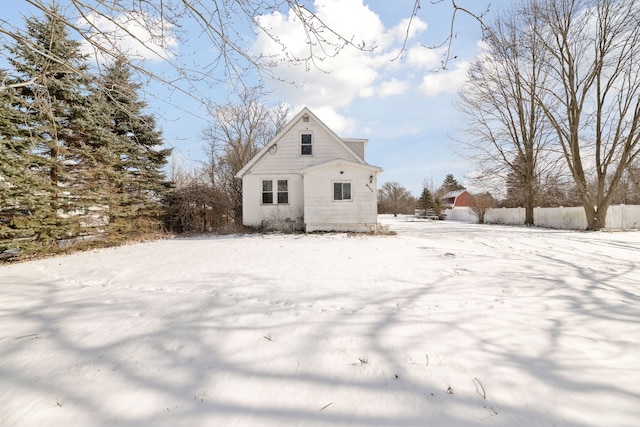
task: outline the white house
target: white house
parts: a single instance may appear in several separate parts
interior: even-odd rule
[[[311,112],[308,108],[304,108],[252,159],[235,175],[243,181],[243,224],[250,226],[273,226],[284,223],[299,223],[307,232],[318,231],[344,231],[367,232],[375,231],[377,226],[377,176],[382,172],[381,168],[366,163],[365,156],[366,139],[344,139],[339,137]]]

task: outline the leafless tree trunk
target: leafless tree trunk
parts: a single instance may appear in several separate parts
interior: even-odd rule
[[[538,99],[556,135],[559,144],[580,194],[587,218],[588,229],[594,230],[604,228],[606,215],[614,193],[625,171],[638,155],[640,148],[640,28],[638,21],[640,5],[632,0],[540,0],[531,12],[538,14],[544,25],[537,30],[549,59],[546,68],[548,80],[543,91],[538,92]],[[589,188],[592,180],[596,188]]]
[[[544,113],[538,102],[536,95],[546,83],[543,65],[546,52],[542,49],[537,29],[540,23],[535,14],[523,14],[520,9],[514,9],[495,20],[485,31],[486,50],[472,66],[457,105],[467,118],[466,137],[460,141],[476,160],[482,171],[482,177],[499,177],[501,182],[509,178],[513,185],[518,185],[525,210],[525,223],[532,225],[534,208],[539,202],[540,179],[546,169],[556,164],[548,148],[549,130]],[[532,2],[525,8],[533,8]]]
[[[397,182],[391,181],[382,185],[378,192],[378,200],[382,212],[387,213],[392,213],[394,217],[401,213],[413,213],[415,210],[415,200],[407,189]]]

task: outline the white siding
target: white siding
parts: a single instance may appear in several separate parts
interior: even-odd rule
[[[299,223],[303,220],[307,231],[323,230],[330,231],[375,231],[377,224],[377,204],[376,177],[381,169],[364,163],[365,139],[339,139],[308,110],[304,109],[286,126],[284,131],[268,144],[240,173],[243,178],[243,224],[251,226],[277,226],[278,222]],[[262,204],[262,182],[265,178],[275,182],[279,179],[289,179],[289,204]],[[352,198],[348,201],[333,201],[333,183],[337,181],[351,183]],[[303,134],[312,134],[312,155],[301,155],[301,138]]]
[[[303,217],[303,191],[302,176],[299,174],[283,174],[248,174],[243,177],[243,224],[249,226],[259,226],[265,221],[278,221],[287,220],[295,221],[299,218]],[[289,204],[262,204],[262,180],[282,180],[284,179],[288,180],[289,200]],[[274,192],[274,201],[278,200]]]
[[[277,147],[270,150],[254,166],[249,173],[254,174],[293,173],[304,168],[336,159],[354,160],[353,155],[334,141],[326,131],[312,120],[305,123],[301,119],[276,143]],[[313,154],[304,156],[300,154],[300,135],[309,131],[312,135]]]
[[[304,178],[304,201],[305,223],[307,231],[375,231],[377,222],[377,200],[375,175],[370,168],[362,167],[354,167],[347,164],[333,164],[305,173]],[[352,199],[348,201],[333,201],[333,182],[351,182]],[[369,182],[373,175],[373,183]]]

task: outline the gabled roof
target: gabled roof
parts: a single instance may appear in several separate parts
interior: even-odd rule
[[[324,168],[329,166],[342,164],[358,168],[370,170],[373,172],[382,173],[382,168],[365,163],[361,162],[355,162],[347,160],[341,159],[334,159],[328,161],[313,165],[300,170],[301,173],[304,174],[315,170]]]
[[[464,190],[459,190],[451,191],[442,196],[443,200],[445,198],[456,198],[468,190],[462,189]]]
[[[340,146],[353,157],[354,162],[367,165],[365,161],[345,143],[343,139],[336,134],[314,114],[305,106],[299,113],[290,120],[284,128],[251,159],[236,175],[237,178],[241,178],[253,168],[271,148],[273,146],[279,142],[281,138],[289,132],[293,127],[303,116],[307,115],[321,127],[330,137],[334,142]]]

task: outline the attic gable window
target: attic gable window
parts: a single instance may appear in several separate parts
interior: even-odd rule
[[[333,182],[333,200],[336,201],[351,200],[351,183],[347,182]]]
[[[312,135],[310,134],[301,134],[301,155],[307,155],[311,156],[313,154],[312,145]]]

